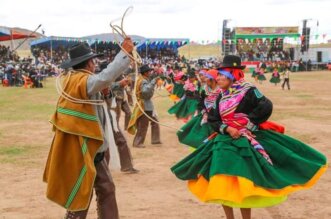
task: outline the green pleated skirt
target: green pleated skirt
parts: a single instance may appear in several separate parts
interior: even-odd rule
[[[184,96],[185,92],[185,91],[183,87],[184,85],[182,84],[174,83],[174,86],[172,94],[175,95],[180,98]]]
[[[253,71],[253,74],[252,72],[251,77],[256,78],[254,77],[258,76],[257,72]]]
[[[181,143],[191,147],[196,148],[203,144],[204,139],[205,140],[214,132],[212,127],[207,123],[201,125],[201,123],[203,115],[200,112],[200,114],[194,117],[185,124],[181,129],[181,131],[178,131],[177,134],[180,144]]]
[[[326,169],[327,161],[325,156],[316,150],[301,142],[286,135],[271,131],[255,131],[256,139],[265,149],[273,162],[272,166],[253,148],[245,137],[234,140],[228,135],[219,135],[214,139],[204,145],[200,146],[192,153],[171,168],[172,171],[179,179],[188,181],[190,191],[199,199],[204,202],[217,203],[233,207],[249,208],[273,206],[286,200],[287,195],[293,192],[309,188],[315,184]]]
[[[271,83],[280,83],[280,81],[281,81],[279,77],[272,77],[270,80]]]
[[[171,107],[168,111],[169,114],[175,114],[178,119],[186,118],[193,115],[197,109],[198,103],[200,102],[196,99],[190,98],[185,97],[185,98],[176,103],[175,105]]]
[[[266,78],[264,75],[258,75],[258,79],[259,81],[263,81],[267,79]]]

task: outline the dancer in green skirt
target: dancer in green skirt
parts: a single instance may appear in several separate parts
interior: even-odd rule
[[[170,95],[170,99],[175,103],[179,101],[184,95],[185,94],[184,87],[185,81],[187,80],[187,76],[182,72],[177,69],[178,70],[175,70],[174,74],[171,78],[173,83],[172,94]]]
[[[215,102],[217,98],[221,91],[221,90],[217,84],[216,79],[218,74],[218,70],[210,70],[203,73],[205,78],[206,83],[201,93],[201,99],[198,108],[199,114],[186,123],[177,134],[179,141],[183,144],[187,145],[191,147],[196,148],[204,143],[204,141],[208,141],[209,136],[215,132],[212,127],[207,121],[208,113],[211,109],[215,107]]]
[[[274,83],[275,85],[276,86],[279,82],[280,84],[281,79],[280,81],[280,75],[277,69],[278,68],[274,68],[274,70],[272,74],[272,78],[270,79],[270,83]]]
[[[258,78],[259,72],[260,70],[258,66],[254,69],[254,70],[252,74],[251,75],[252,78],[254,78],[255,82],[258,82]]]
[[[184,86],[185,94],[181,99],[179,102],[178,102],[168,110],[169,114],[175,114],[177,119],[181,119],[185,122],[186,122],[191,119],[191,118],[197,111],[197,107],[199,103],[200,98],[199,93],[199,86],[195,73],[196,72],[192,69],[189,73],[189,79],[186,81]]]
[[[171,168],[172,172],[180,179],[188,181],[189,190],[201,201],[209,203],[218,203],[223,206],[227,219],[234,219],[233,207],[241,209],[243,219],[251,219],[251,208],[267,207],[276,205],[285,201],[288,195],[294,192],[312,187],[326,170],[327,166],[327,161],[324,155],[307,145],[293,138],[278,132],[277,126],[267,122],[272,112],[272,103],[252,84],[244,81],[240,58],[236,56],[225,56],[220,73],[217,79],[222,91],[216,103],[216,109],[209,112],[208,121],[219,134],[213,139],[202,146]]]
[[[263,68],[259,68],[261,69],[259,70],[257,78],[260,84],[262,84],[262,82],[266,80],[266,78],[264,74],[265,74],[265,70]]]

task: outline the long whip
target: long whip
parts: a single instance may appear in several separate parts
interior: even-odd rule
[[[138,69],[138,66],[142,64],[142,60],[135,47],[134,48],[132,52],[132,55],[127,52],[122,46],[117,36],[118,35],[122,37],[124,39],[128,37],[124,30],[124,20],[128,13],[132,11],[134,7],[130,6],[125,11],[123,15],[120,19],[121,21],[121,25],[119,26],[114,24],[115,21],[120,20],[118,19],[114,20],[110,22],[110,26],[112,29],[113,34],[115,39],[115,41],[117,44],[126,55],[131,58],[131,59],[134,63],[135,69],[135,74],[136,80],[139,76]],[[137,83],[135,83],[133,95],[135,104],[136,104],[141,111],[147,118],[156,123],[162,126],[179,131],[183,131],[180,129],[178,130],[177,128],[161,123],[150,116],[146,113],[141,105],[137,99],[138,99],[136,93],[137,87]]]

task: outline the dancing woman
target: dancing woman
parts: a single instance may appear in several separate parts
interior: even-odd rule
[[[207,121],[208,113],[211,109],[215,107],[215,102],[221,91],[220,87],[217,84],[216,79],[218,74],[218,70],[210,70],[205,72],[204,76],[206,79],[206,83],[201,93],[201,99],[198,108],[199,114],[186,123],[177,134],[178,138],[181,143],[189,146],[195,148],[203,144],[204,141],[207,141],[209,136],[214,133],[212,126]]]
[[[199,148],[171,168],[172,172],[181,180],[187,180],[189,189],[199,200],[209,203],[218,203],[223,206],[227,219],[234,219],[233,208],[240,208],[244,219],[251,219],[251,208],[257,208],[273,206],[284,202],[289,194],[312,187],[326,170],[327,162],[326,157],[314,149],[303,143],[286,135],[270,130],[264,130],[259,127],[269,118],[272,112],[272,103],[253,85],[244,81],[240,58],[235,56],[226,56],[219,74],[218,79],[222,91],[216,103],[216,109],[210,112],[208,120],[219,134],[215,138]]]
[[[189,75],[188,74],[189,79],[185,81],[184,87],[185,95],[181,98],[182,99],[178,102],[168,110],[169,114],[175,114],[177,119],[181,119],[186,122],[191,119],[192,116],[196,113],[200,98],[199,93],[199,87],[197,79],[195,73],[194,69],[190,70]]]
[[[280,75],[277,69],[278,68],[274,68],[274,70],[272,74],[272,78],[270,79],[270,83],[274,83],[275,85],[276,86],[279,82],[280,84],[281,79],[280,81]]]

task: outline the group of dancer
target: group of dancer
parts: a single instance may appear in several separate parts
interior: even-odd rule
[[[283,91],[286,84],[287,85],[287,89],[290,90],[289,78],[290,72],[290,70],[287,66],[286,68],[281,70],[283,70],[281,73],[279,68],[274,68],[271,75],[269,82],[275,84],[273,85],[277,86],[277,84],[281,83],[281,75],[283,78],[283,82],[282,87]],[[263,82],[263,81],[267,80],[265,76],[266,71],[265,67],[261,66],[263,67],[256,67],[251,76],[255,79],[255,81],[260,83],[261,85]]]
[[[175,82],[174,88],[180,85],[184,91],[183,96],[178,96],[179,100],[174,106],[169,109],[169,113],[175,114],[178,119],[183,119],[186,123],[177,133],[179,142],[190,147],[194,151],[170,169],[179,179],[187,181],[189,190],[202,202],[222,204],[227,219],[234,218],[233,208],[240,208],[243,219],[251,218],[251,208],[257,208],[273,206],[284,202],[290,193],[309,188],[314,185],[327,168],[326,157],[311,147],[299,141],[284,134],[286,128],[269,120],[272,113],[273,103],[252,84],[245,81],[243,69],[240,58],[236,56],[229,55],[224,57],[223,64],[217,69],[203,69],[199,71],[189,70],[186,79],[184,74],[180,72],[173,77]],[[175,88],[172,95],[179,94]]]
[[[272,206],[284,202],[290,193],[312,187],[328,167],[325,156],[303,143],[284,134],[284,127],[268,120],[272,112],[272,103],[252,84],[245,81],[240,58],[236,56],[226,56],[218,69],[203,68],[198,71],[188,67],[185,74],[179,67],[169,74],[167,90],[171,91],[170,97],[176,104],[168,110],[179,119],[183,119],[186,123],[177,134],[180,142],[190,147],[193,152],[170,169],[179,179],[188,181],[189,190],[202,202],[221,204],[228,219],[234,218],[233,208],[240,208],[244,219],[251,218],[251,208]],[[127,54],[132,52],[134,47],[132,40],[127,37],[122,46],[125,52],[121,51],[110,64],[105,65],[97,75],[95,59],[98,55],[93,53],[88,44],[80,43],[69,49],[70,59],[63,63],[62,67],[67,70],[57,82],[57,89],[60,95],[51,122],[53,126],[54,136],[50,149],[43,178],[47,185],[47,197],[67,210],[65,218],[86,218],[94,190],[96,195],[98,219],[118,219],[119,215],[115,192],[115,186],[108,166],[116,166],[116,155],[119,151],[120,168],[124,172],[138,172],[133,168],[126,141],[116,148],[125,138],[119,130],[113,103],[117,101],[108,90],[116,87],[115,81],[130,67],[130,58]],[[135,134],[134,147],[143,148],[148,124],[152,126],[152,144],[161,144],[159,125],[151,98],[160,79],[150,77],[152,69],[147,66],[142,66],[136,82],[136,102],[130,120],[125,123],[125,127],[129,133]],[[120,79],[117,86],[125,86],[126,82]],[[122,155],[129,159],[123,159]]]

